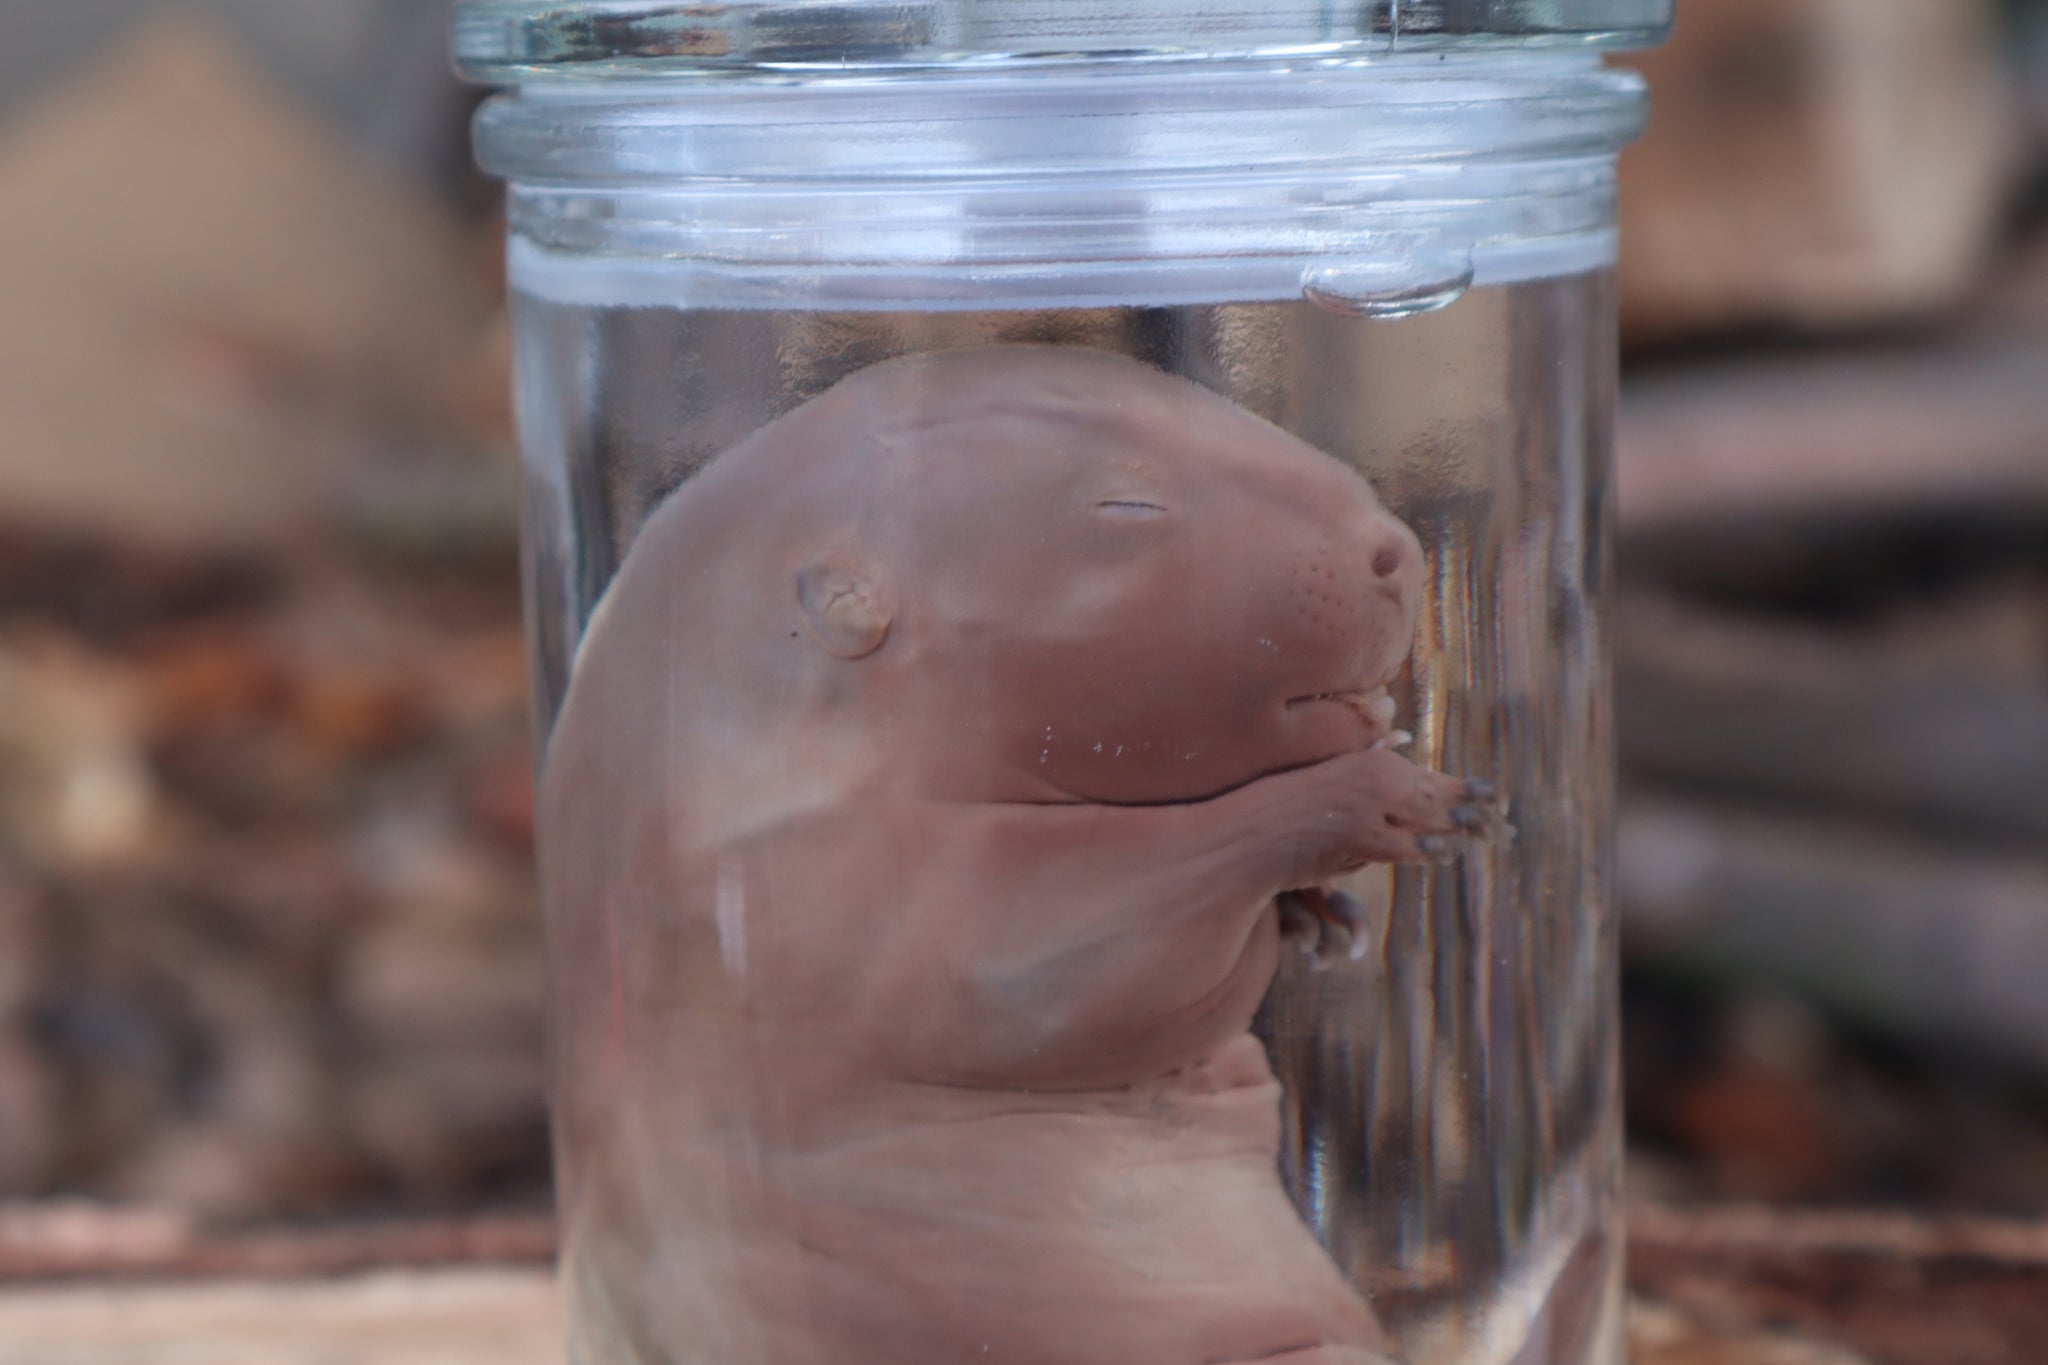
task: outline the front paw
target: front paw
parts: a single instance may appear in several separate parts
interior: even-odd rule
[[[1506,808],[1494,783],[1429,772],[1390,750],[1370,750],[1342,756],[1322,764],[1299,833],[1312,849],[1299,884],[1312,886],[1371,863],[1453,862],[1471,845],[1502,842],[1513,836]]]
[[[1442,864],[1453,862],[1472,844],[1508,844],[1517,832],[1508,819],[1508,807],[1493,781],[1457,778],[1439,774],[1428,774],[1434,789],[1426,802],[1420,803],[1411,816],[1417,851],[1428,860]]]
[[[1516,832],[1507,819],[1508,809],[1495,784],[1483,779],[1460,778],[1416,769],[1414,789],[1389,809],[1386,818],[1388,826],[1406,837],[1413,850],[1412,856],[1392,858],[1386,861],[1412,862],[1425,860],[1442,865],[1453,863],[1472,845],[1507,843]]]

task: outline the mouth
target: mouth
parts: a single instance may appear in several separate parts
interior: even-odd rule
[[[1290,699],[1286,704],[1289,710],[1315,704],[1330,704],[1344,707],[1361,721],[1374,741],[1370,747],[1397,747],[1408,742],[1411,737],[1393,728],[1396,711],[1396,705],[1384,684],[1366,689],[1334,691],[1308,694]]]

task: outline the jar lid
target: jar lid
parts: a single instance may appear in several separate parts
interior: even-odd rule
[[[1355,61],[1402,53],[1543,48],[1611,50],[1655,45],[1670,26],[1674,0],[1190,0],[460,0],[454,18],[454,54],[459,69],[472,79],[499,84],[561,77],[847,75],[938,68],[1268,60]]]

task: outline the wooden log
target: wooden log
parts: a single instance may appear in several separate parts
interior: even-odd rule
[[[183,547],[293,548],[330,524],[332,501],[364,454],[397,433],[420,441],[453,428],[492,291],[471,272],[472,243],[442,203],[372,165],[255,69],[231,40],[189,12],[130,29],[108,54],[12,114],[0,136],[0,201],[38,209],[0,215],[0,426],[0,504],[17,519]],[[383,76],[405,59],[397,51],[378,53]],[[338,15],[399,6],[325,7]]]
[[[2035,593],[2015,596],[2003,620],[1971,619],[1967,608],[1888,630],[1823,630],[1714,613],[1640,597],[1625,601],[1617,633],[1618,717],[1624,767],[1635,777],[1775,801],[1880,815],[1922,829],[1981,839],[2048,842],[2048,602]]]
[[[1650,80],[1654,105],[1648,134],[1623,159],[1621,298],[1625,335],[1646,342],[1735,328],[1835,329],[1941,310],[1965,295],[1993,238],[2019,159],[2021,121],[1998,54],[1994,4],[1979,0],[1705,0],[1681,5],[1670,43],[1632,59]]]
[[[1625,387],[1617,432],[1617,490],[1624,535],[1642,540],[1681,527],[1888,516],[1984,509],[2048,509],[2048,345],[2026,340],[1971,340],[1911,349],[1881,348],[1769,356],[1637,377]]]
[[[1630,956],[1791,990],[1897,1034],[1970,1045],[2048,1071],[2048,993],[2041,989],[2041,965],[2048,960],[2048,858],[2037,852],[1998,853],[1936,843],[1900,827],[1802,817],[1640,794],[1624,804],[1619,885]]]

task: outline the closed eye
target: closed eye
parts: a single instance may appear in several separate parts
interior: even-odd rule
[[[1096,504],[1096,511],[1148,514],[1163,514],[1168,510],[1164,505],[1139,499],[1112,499]]]

